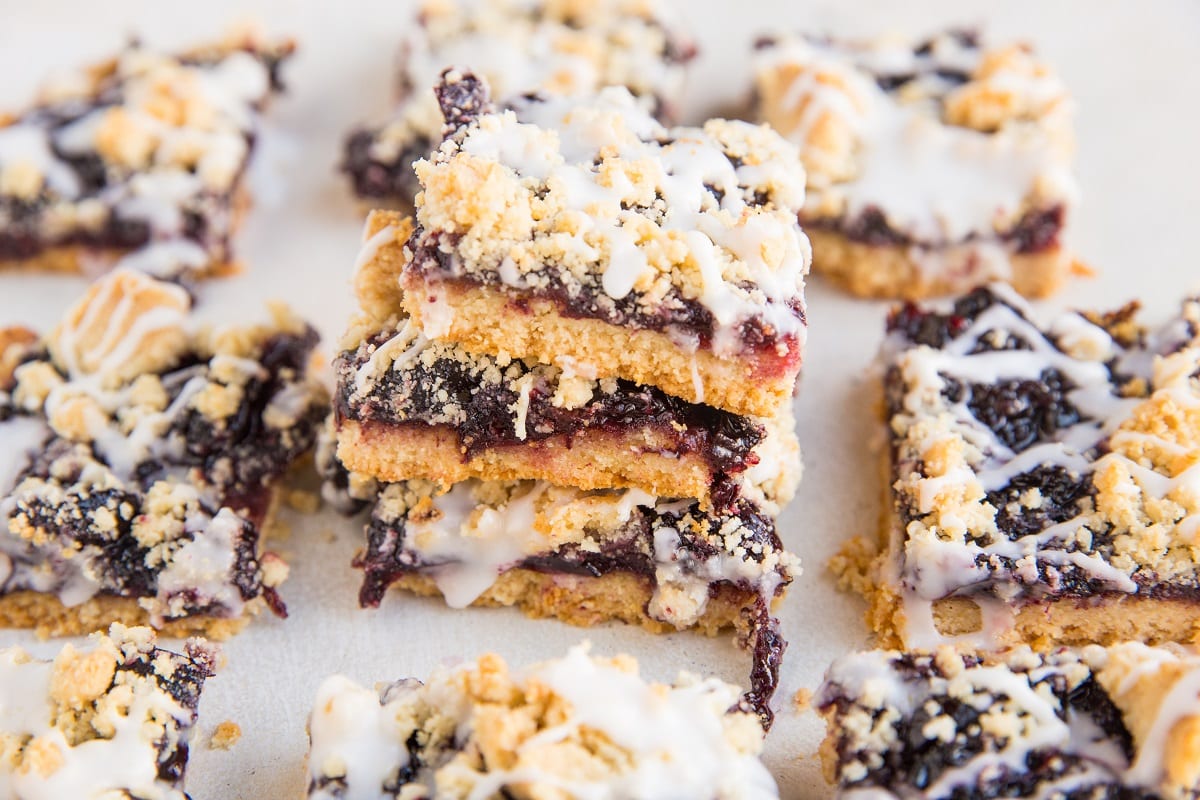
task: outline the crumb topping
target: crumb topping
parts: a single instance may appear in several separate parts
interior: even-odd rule
[[[1131,335],[1128,316],[1107,319],[1125,343],[1104,327],[1104,318],[1066,314],[1047,327],[1037,326],[1027,305],[1008,290],[995,285],[960,299],[948,314],[908,306],[893,312],[885,355],[895,469],[895,498],[905,537],[896,544],[902,589],[914,603],[908,612],[918,643],[931,634],[928,602],[951,595],[991,596],[1009,603],[1044,597],[1083,596],[1112,591],[1153,595],[1196,590],[1200,573],[1200,554],[1194,541],[1200,525],[1200,328],[1195,324],[1200,302],[1186,301],[1181,316],[1155,333],[1141,328]]]
[[[182,787],[188,744],[204,679],[213,674],[216,652],[199,640],[189,640],[183,655],[157,649],[151,630],[113,625],[107,636],[95,633],[90,651],[79,651],[68,644],[52,662],[35,660],[20,647],[0,651],[0,785],[11,796],[34,800],[115,795],[187,800]]]
[[[916,244],[927,247],[986,242],[1017,249],[1033,244],[1021,241],[1022,221],[1072,202],[1077,189],[1069,166],[1073,149],[1072,106],[1060,79],[1025,45],[987,46],[974,31],[951,30],[920,41],[893,36],[859,40],[836,40],[792,35],[762,42],[756,58],[756,82],[762,118],[799,146],[808,178],[809,199],[802,216],[873,244]]]
[[[736,704],[738,688],[718,681],[681,673],[674,685],[648,684],[638,676],[636,661],[624,655],[610,660],[590,657],[586,645],[572,649],[566,657],[513,673],[499,656],[485,655],[475,664],[435,674],[427,685],[409,679],[388,685],[376,694],[339,675],[330,678],[320,687],[310,722],[309,798],[325,800],[362,793],[398,798],[464,798],[503,794],[521,800],[562,795],[652,797],[668,794],[724,800],[778,797],[774,782],[758,759],[763,735],[754,716],[729,709]]]
[[[237,617],[247,603],[262,596],[281,611],[268,572],[271,559],[258,553],[259,527],[266,516],[271,483],[311,446],[326,407],[326,394],[306,373],[316,334],[280,312],[272,324],[220,330],[196,322],[184,291],[139,273],[120,270],[95,283],[44,343],[15,369],[12,393],[0,394],[0,444],[12,456],[0,480],[0,591],[32,590],[55,593],[67,605],[79,604],[100,592],[138,598],[153,622],[198,613]]]
[[[1195,656],[1130,643],[1107,649],[1091,646],[1081,651],[1060,650],[1040,655],[1024,647],[981,656],[944,646],[932,651],[855,653],[831,665],[815,702],[829,722],[836,779],[843,792],[885,789],[900,798],[979,798],[1009,796],[1053,796],[1077,800],[1134,796],[1180,800],[1196,796],[1196,764],[1177,760],[1193,744],[1200,705],[1200,677]],[[1174,705],[1160,702],[1169,695]]]
[[[76,245],[133,250],[122,263],[159,275],[172,276],[196,271],[229,260],[229,239],[235,216],[235,198],[256,133],[258,112],[278,83],[277,68],[292,46],[265,44],[247,34],[213,47],[173,56],[134,43],[108,64],[45,91],[40,102],[0,130],[0,259],[30,258],[50,247]]]
[[[663,129],[621,88],[609,88],[590,98],[526,100],[511,111],[478,114],[430,158],[415,165],[423,189],[417,200],[417,229],[410,243],[415,255],[411,270],[440,279],[465,279],[501,286],[515,293],[554,297],[579,314],[657,330],[674,327],[723,356],[741,353],[751,335],[771,342],[803,335],[803,281],[811,260],[807,241],[795,221],[804,197],[804,175],[794,149],[766,127],[711,119],[703,128]],[[474,77],[449,73],[442,86],[444,96],[485,91]]]

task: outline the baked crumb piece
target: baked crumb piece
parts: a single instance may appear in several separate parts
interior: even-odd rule
[[[809,711],[812,707],[813,699],[813,691],[808,688],[801,688],[796,691],[793,697],[793,705],[796,711],[801,713]]]
[[[281,308],[268,323],[217,326],[192,316],[190,295],[178,286],[130,270],[118,270],[96,282],[49,335],[33,346],[24,341],[9,383],[0,383],[0,447],[8,456],[0,470],[0,624],[40,625],[39,616],[67,617],[77,608],[77,628],[64,621],[54,624],[56,634],[94,630],[97,609],[124,621],[135,609],[155,627],[188,617],[214,620],[238,618],[265,605],[281,616],[286,613],[275,589],[287,570],[274,555],[260,551],[261,534],[272,512],[275,483],[311,448],[327,409],[327,393],[306,372],[317,333]],[[30,613],[30,592],[46,597],[41,613]],[[92,600],[124,600],[129,607],[96,606]]]
[[[681,797],[725,800],[778,797],[777,786],[759,759],[763,735],[754,716],[736,709],[738,688],[683,672],[674,685],[648,684],[638,675],[636,662],[628,656],[605,659],[591,657],[586,645],[571,649],[566,657],[512,672],[500,657],[486,654],[475,663],[435,673],[427,684],[408,678],[371,691],[340,675],[327,679],[319,689],[309,724],[308,798],[315,800],[356,796],[382,796],[418,800],[503,796],[521,800],[555,797]]]
[[[798,146],[808,178],[808,198],[800,217],[813,242],[815,267],[856,294],[912,298],[963,291],[988,280],[1007,280],[1025,295],[1040,296],[1056,290],[1071,270],[1072,259],[1061,238],[1077,192],[1071,165],[1073,150],[1073,106],[1059,78],[1025,44],[989,45],[974,30],[949,30],[921,40],[895,36],[843,40],[797,35],[759,40],[756,55],[756,86],[760,117]]]
[[[233,748],[240,739],[242,735],[241,727],[232,721],[225,721],[217,725],[212,734],[209,741],[209,748],[216,750],[229,750]]]
[[[775,416],[790,400],[806,332],[803,286],[810,260],[808,244],[795,219],[804,197],[804,176],[795,149],[766,127],[713,119],[702,128],[665,129],[639,107],[626,90],[611,87],[587,98],[529,98],[502,112],[490,112],[486,87],[478,78],[449,71],[437,89],[445,118],[459,122],[433,157],[416,164],[422,190],[417,199],[416,228],[408,243],[413,258],[402,270],[403,308],[430,338],[458,342],[472,352],[501,353],[549,364],[566,364],[594,379],[618,378],[656,387],[683,399],[744,415]]]
[[[692,42],[680,32],[681,22],[670,3],[659,0],[601,0],[585,3],[552,0],[425,0],[420,4],[401,51],[398,105],[384,125],[358,127],[347,137],[342,165],[358,197],[410,206],[419,188],[411,164],[430,154],[442,139],[443,118],[430,88],[448,65],[469,68],[485,79],[501,104],[530,94],[580,96],[610,85],[626,86],[659,120],[670,121],[676,117],[675,103],[683,88],[686,64],[696,52]]]
[[[873,651],[846,655],[831,666],[815,701],[829,728],[821,751],[827,780],[837,785],[839,798],[879,797],[972,800],[997,797],[1031,798],[1054,797],[1064,800],[1182,800],[1200,795],[1200,657],[1194,650],[1151,648],[1135,642],[1105,648],[1093,645],[1079,651],[1060,649],[1039,655],[1025,646],[984,655],[944,646],[934,651]]]
[[[182,789],[189,747],[202,685],[215,671],[216,651],[199,639],[188,640],[181,655],[157,648],[152,630],[113,625],[107,635],[93,634],[91,647],[83,652],[67,644],[53,661],[38,661],[18,646],[0,651],[0,784],[9,796],[37,800],[44,798],[122,797],[188,800]]]
[[[0,267],[26,267],[78,271],[113,262],[164,277],[198,277],[235,269],[230,239],[247,201],[243,178],[258,132],[258,115],[273,94],[281,90],[280,67],[293,50],[291,42],[270,43],[244,31],[220,43],[172,55],[135,42],[109,61],[46,87],[33,107],[9,119],[0,129]]]
[[[1200,556],[1195,545],[1200,523],[1200,300],[1184,301],[1180,315],[1155,331],[1135,323],[1132,310],[1113,315],[1063,314],[1047,325],[1038,325],[1029,307],[1010,290],[998,285],[975,290],[944,310],[905,305],[891,313],[883,358],[891,440],[893,496],[887,546],[874,575],[873,620],[887,641],[922,647],[965,634],[977,643],[1025,641],[1039,646],[1123,640],[1192,641],[1200,621]]]

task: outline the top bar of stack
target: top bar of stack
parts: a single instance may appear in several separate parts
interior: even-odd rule
[[[795,150],[767,128],[714,119],[700,129],[664,129],[619,88],[602,90],[594,104],[581,106],[572,101],[531,99],[512,112],[491,114],[486,90],[477,79],[450,73],[438,91],[449,128],[455,131],[430,160],[416,165],[424,191],[419,196],[411,262],[402,275],[405,309],[429,336],[456,342],[474,352],[501,353],[560,366],[590,378],[620,378],[657,387],[672,395],[740,414],[774,416],[791,398],[806,331],[803,283],[810,261],[809,245],[795,222],[804,197],[804,174]]]

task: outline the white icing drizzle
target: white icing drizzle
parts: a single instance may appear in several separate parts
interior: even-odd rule
[[[385,783],[410,762],[405,742],[408,734],[394,704],[382,703],[380,693],[360,686],[344,676],[336,675],[328,678],[319,687],[309,721],[310,745],[308,765],[310,785],[309,800],[377,800]],[[345,786],[317,787],[320,778],[343,778]]]
[[[756,68],[761,84],[790,79],[787,90],[766,113],[801,149],[808,171],[815,216],[854,219],[870,208],[881,210],[890,227],[922,245],[915,260],[920,265],[942,248],[962,244],[961,253],[944,253],[954,264],[975,262],[976,279],[1006,278],[1008,245],[997,251],[997,232],[1008,228],[1029,208],[1072,203],[1078,191],[1070,167],[1070,106],[1060,81],[1049,73],[1034,75],[1008,67],[987,79],[977,73],[989,51],[964,46],[952,36],[939,36],[929,54],[915,54],[915,42],[884,37],[868,41],[826,41],[792,36],[760,51]],[[933,67],[960,71],[971,77],[971,86],[990,84],[996,92],[1015,97],[1011,105],[1040,109],[1037,119],[1007,116],[996,130],[985,132],[945,120],[942,103],[963,89],[937,75]],[[876,76],[917,75],[901,89],[887,92],[876,82]],[[926,269],[941,271],[949,263],[936,257]],[[968,257],[968,251],[984,258],[982,263]]]
[[[515,110],[492,115],[468,129],[459,147],[462,153],[497,162],[517,179],[546,184],[553,200],[574,222],[574,231],[535,232],[522,270],[496,252],[464,266],[456,251],[453,269],[493,271],[506,286],[526,290],[544,277],[535,264],[542,241],[549,242],[586,271],[598,273],[600,290],[616,301],[635,291],[644,296],[644,282],[674,280],[663,255],[668,247],[682,247],[687,256],[670,256],[672,264],[687,260],[698,272],[698,287],[675,288],[701,303],[714,316],[713,352],[727,357],[742,352],[738,328],[744,320],[760,319],[781,336],[804,337],[804,325],[788,305],[802,301],[804,281],[811,259],[809,244],[797,225],[796,214],[804,199],[804,176],[794,149],[769,131],[741,122],[711,121],[703,128],[663,129],[624,88],[608,87],[592,97],[538,99],[515,103]],[[644,213],[629,205],[635,187],[623,170],[598,168],[597,161],[658,165],[646,178],[660,197],[661,214]],[[736,166],[725,155],[723,141],[751,141],[763,163]],[[744,195],[746,187],[771,187],[774,205],[752,206]],[[417,216],[427,228],[438,228],[428,220],[441,210],[426,191]],[[452,168],[454,154],[436,155],[431,170]],[[715,203],[708,186],[722,194]]]
[[[47,188],[63,197],[73,198],[78,196],[80,189],[78,177],[72,169],[53,154],[47,131],[38,125],[30,123],[19,123],[0,128],[0,172],[13,165],[21,165],[36,171]]]
[[[0,735],[30,736],[56,750],[62,761],[47,775],[37,769],[15,770],[7,763],[0,764],[0,797],[28,800],[53,800],[123,796],[123,790],[148,800],[186,800],[183,791],[159,779],[158,773],[155,725],[147,723],[173,719],[186,730],[191,724],[191,714],[163,690],[134,687],[127,710],[117,704],[101,705],[94,727],[112,732],[107,738],[93,738],[71,746],[60,728],[53,724],[54,709],[51,703],[51,682],[54,666],[51,662],[34,661],[19,647],[0,652]]]
[[[312,748],[309,761],[310,799],[368,800],[379,797],[382,785],[410,760],[404,744],[433,709],[453,725],[453,740],[439,742],[440,751],[419,735],[424,767],[413,781],[413,790],[439,796],[450,787],[469,800],[487,800],[509,786],[523,784],[579,798],[630,798],[703,797],[718,800],[765,800],[778,797],[777,786],[757,756],[762,736],[752,719],[727,711],[738,701],[738,688],[717,680],[681,675],[675,686],[649,685],[636,674],[589,657],[587,644],[572,649],[565,658],[536,665],[513,678],[526,692],[552,692],[566,706],[563,722],[512,741],[513,768],[490,764],[481,770],[456,757],[460,749],[472,748],[477,726],[496,722],[481,717],[476,699],[464,692],[461,669],[436,673],[424,687],[412,681],[392,685],[378,695],[338,676],[323,683],[311,721]],[[619,763],[601,774],[570,773],[557,763],[521,759],[585,731],[594,731],[607,739],[606,747],[624,754]]]
[[[1143,668],[1131,671],[1118,690],[1118,694],[1128,692],[1144,675],[1157,673],[1165,664],[1185,665],[1186,669],[1162,699],[1154,713],[1152,724],[1137,744],[1137,752],[1134,762],[1122,777],[1127,783],[1152,789],[1162,788],[1167,776],[1165,757],[1167,741],[1176,725],[1183,720],[1200,716],[1200,657],[1191,652],[1186,658],[1171,652],[1147,647],[1136,643],[1121,646],[1136,649],[1146,662]]]
[[[466,607],[491,587],[500,574],[527,558],[556,550],[565,543],[578,543],[585,550],[611,536],[619,540],[636,509],[643,506],[651,515],[685,514],[693,502],[657,499],[637,489],[595,492],[553,487],[544,482],[529,482],[513,490],[507,502],[497,503],[477,499],[488,495],[487,486],[474,479],[454,485],[447,493],[432,498],[433,514],[422,508],[420,515],[406,517],[404,550],[413,553],[451,607]],[[700,560],[681,547],[679,531],[662,522],[655,530],[651,555],[656,567],[656,582],[648,610],[652,616],[680,627],[691,625],[704,614],[711,586],[719,581],[752,586],[765,598],[771,599],[783,578],[779,570],[785,569],[792,575],[799,573],[799,562],[787,552],[749,552],[740,539],[744,532],[735,516],[725,517],[717,535],[718,554]]]
[[[905,455],[898,474],[919,514],[930,515],[916,528],[893,533],[891,549],[900,566],[887,580],[899,581],[905,598],[906,644],[928,647],[947,640],[932,625],[932,601],[964,591],[984,579],[1000,581],[993,589],[1004,603],[997,609],[976,593],[971,598],[989,605],[985,616],[993,624],[969,640],[982,645],[1012,622],[1004,606],[1020,593],[1020,584],[1041,584],[1037,566],[1076,567],[1112,590],[1133,593],[1139,591],[1127,567],[1118,567],[1091,546],[1091,511],[1017,539],[977,530],[978,521],[964,520],[942,500],[961,491],[996,491],[1008,486],[1014,477],[1041,466],[1057,466],[1082,479],[1116,465],[1132,477],[1130,491],[1149,499],[1199,497],[1200,465],[1194,465],[1171,477],[1130,459],[1119,448],[1133,440],[1180,453],[1181,447],[1144,433],[1118,430],[1144,399],[1119,397],[1104,361],[1115,357],[1119,365],[1149,363],[1129,357],[1104,330],[1073,313],[1064,315],[1050,327],[1054,341],[1031,321],[1031,308],[1008,288],[992,286],[1001,302],[989,306],[967,329],[940,349],[909,345],[898,335],[889,341],[884,353],[902,372],[907,390],[901,412],[894,418]],[[942,394],[947,378],[966,384],[992,384],[1001,380],[1036,380],[1047,369],[1057,370],[1075,386],[1065,396],[1083,414],[1081,421],[1058,430],[1053,437],[1017,454],[973,416],[964,399],[953,403]],[[1191,374],[1200,363],[1200,348],[1186,347],[1172,354],[1158,356],[1147,379],[1156,396],[1168,396],[1180,409],[1200,406],[1200,392]],[[906,484],[906,469],[918,470],[917,455],[948,436],[960,436],[969,449],[964,464],[931,477],[916,475]],[[1031,349],[971,352],[987,336],[1022,338]],[[1175,536],[1187,541],[1200,526],[1200,513],[1194,509],[1175,522]],[[1012,571],[984,569],[976,562],[999,556],[1014,561]],[[1106,452],[1100,456],[1096,448],[1107,439]]]
[[[34,417],[14,416],[8,420],[0,423],[0,498],[7,496],[13,489],[20,473],[27,465],[34,451],[46,441],[50,435],[50,431],[42,419]],[[0,500],[0,515],[5,507]]]

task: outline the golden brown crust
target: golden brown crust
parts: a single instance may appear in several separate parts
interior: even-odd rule
[[[505,354],[563,366],[564,356],[572,357],[576,372],[595,371],[595,377],[617,377],[658,388],[690,402],[707,404],[737,414],[774,417],[792,397],[795,370],[773,370],[766,363],[756,364],[752,356],[727,361],[704,349],[686,354],[667,334],[641,329],[629,329],[596,320],[563,317],[551,300],[523,298],[519,307],[503,291],[487,287],[427,281],[411,270],[403,275],[405,311],[422,327],[428,327],[422,319],[424,307],[432,296],[454,311],[438,337],[461,344],[467,351]]]
[[[36,344],[39,338],[36,332],[22,326],[0,328],[0,389],[6,388],[13,379],[13,372],[23,356],[27,348]]]
[[[611,573],[598,577],[554,575],[517,567],[504,573],[471,605],[479,607],[515,606],[531,618],[555,618],[574,626],[589,627],[609,621],[618,621],[639,626],[648,632],[661,634],[676,631],[675,625],[651,617],[647,609],[654,590],[650,579],[628,573]],[[710,597],[704,613],[691,628],[713,637],[730,628],[743,632],[749,631],[750,619],[745,612],[758,600],[758,594],[727,584],[717,586],[715,596]],[[440,592],[430,577],[417,574],[401,576],[392,586],[423,596],[439,596]]]
[[[940,274],[923,268],[912,258],[912,248],[903,245],[875,246],[852,241],[837,233],[808,227],[806,231],[813,248],[813,269],[856,296],[872,298],[898,298],[914,300],[968,290],[992,277],[985,272],[978,274]],[[1033,298],[1047,297],[1059,290],[1072,272],[1072,261],[1067,249],[1054,247],[1037,253],[1011,255],[1010,260],[1012,274],[1007,280],[1020,294]]]
[[[412,232],[413,224],[411,218],[395,211],[383,210],[372,210],[367,215],[363,240],[369,241],[387,228],[396,231],[391,239],[380,243],[368,259],[359,265],[354,278],[355,294],[361,308],[375,321],[381,321],[403,314],[400,275],[406,261],[404,247]]]
[[[41,638],[84,635],[105,630],[114,622],[130,626],[148,626],[150,614],[139,606],[136,599],[106,595],[98,595],[77,606],[67,607],[53,595],[23,590],[0,596],[0,627],[31,629]],[[219,641],[228,639],[242,630],[252,616],[263,608],[263,601],[257,598],[248,608],[248,613],[238,618],[222,618],[198,616],[170,620],[157,629],[159,635],[170,638],[184,638],[196,635]]]
[[[447,486],[473,477],[488,480],[538,479],[583,489],[638,488],[656,496],[707,499],[714,475],[703,456],[688,453],[677,458],[662,454],[673,446],[667,437],[658,442],[653,431],[638,431],[634,436],[598,431],[584,431],[568,441],[565,435],[508,447],[485,450],[464,461],[455,432],[434,426],[394,426],[343,420],[338,429],[338,457],[349,470],[389,482],[421,478]]]

